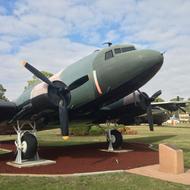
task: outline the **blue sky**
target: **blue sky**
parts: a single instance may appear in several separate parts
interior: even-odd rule
[[[26,82],[32,77],[25,69],[20,66],[19,62],[24,59],[28,60],[32,64],[41,70],[46,70],[55,73],[77,60],[98,48],[103,48],[102,43],[106,41],[111,41],[115,44],[120,43],[130,43],[135,44],[137,48],[145,48],[154,49],[162,52],[166,51],[164,64],[160,72],[149,82],[145,85],[142,89],[151,94],[160,89],[163,91],[162,97],[169,99],[178,95],[186,98],[190,96],[189,80],[190,62],[190,23],[189,19],[190,15],[190,0],[169,0],[165,1],[143,0],[139,1],[133,0],[90,0],[86,1],[80,0],[56,0],[52,1],[44,0],[0,0],[0,81],[7,90],[6,96],[11,99],[16,98],[21,92]]]

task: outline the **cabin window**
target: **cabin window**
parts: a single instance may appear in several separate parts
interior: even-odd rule
[[[117,54],[121,53],[121,49],[119,48],[115,48],[117,49],[114,49],[115,54]]]
[[[121,48],[122,52],[125,52],[135,50],[135,48],[133,47],[123,47],[125,48]]]
[[[113,57],[113,53],[111,49],[110,51],[106,52],[105,55],[105,60],[109,59]]]

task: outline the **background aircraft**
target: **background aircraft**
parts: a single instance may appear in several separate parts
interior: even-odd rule
[[[157,97],[161,94],[161,90],[160,90],[155,93],[150,97],[149,97],[147,93],[138,90],[123,98],[109,105],[107,105],[103,107],[97,112],[95,116],[92,117],[96,118],[93,123],[103,123],[107,121],[111,121],[115,122],[119,124],[126,124],[149,123],[150,130],[152,131],[153,129],[153,124],[157,124],[161,125],[164,122],[169,119],[169,115],[168,115],[167,111],[173,112],[179,110],[179,109],[185,112],[184,108],[189,101],[180,101],[158,102],[154,102]]]
[[[58,73],[49,78],[45,77],[41,72],[27,62],[23,62],[23,66],[43,82],[27,87],[19,98],[14,102],[0,102],[0,122],[8,121],[10,126],[16,126],[15,129],[18,135],[17,140],[17,150],[21,150],[24,158],[30,158],[34,156],[37,148],[37,138],[31,133],[26,132],[21,129],[23,126],[22,122],[27,121],[33,130],[36,126],[32,123],[42,119],[47,120],[56,120],[59,118],[61,133],[64,139],[68,139],[69,131],[69,125],[68,121],[73,119],[91,115],[104,106],[112,103],[133,92],[141,87],[155,75],[163,64],[163,55],[157,51],[151,50],[138,50],[132,45],[115,45],[96,51],[84,58],[66,68],[65,70]]]
[[[152,111],[153,123],[156,124],[160,126],[162,125],[162,123],[166,122],[170,117],[167,110],[163,109],[159,107],[152,107]],[[139,116],[138,115],[135,119],[135,124],[148,123],[148,118],[146,113],[144,114],[143,114]]]

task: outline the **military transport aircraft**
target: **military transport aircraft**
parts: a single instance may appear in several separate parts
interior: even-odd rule
[[[157,97],[161,95],[161,90],[160,90],[155,93],[150,97],[149,97],[147,93],[138,90],[113,103],[105,106],[100,109],[93,117],[94,119],[94,123],[103,123],[107,121],[110,121],[115,122],[119,124],[135,124],[136,122],[147,121],[149,124],[150,130],[153,131],[153,123],[160,124],[168,119],[168,115],[165,110],[172,112],[179,110],[179,109],[185,112],[184,108],[189,101],[180,101],[158,102],[154,102]]]
[[[22,127],[26,123],[31,126],[34,131],[36,126],[38,128],[35,124],[39,119],[50,120],[55,120],[59,119],[61,132],[64,140],[68,139],[69,133],[69,119],[81,118],[96,112],[102,107],[112,103],[133,92],[141,87],[155,75],[163,64],[163,54],[157,51],[145,49],[141,50],[136,49],[133,45],[114,45],[94,52],[71,65],[62,71],[54,75],[48,79],[38,70],[27,62],[23,62],[23,66],[43,82],[28,87],[18,98],[15,102],[8,102],[0,101],[0,122],[8,121],[9,125],[14,127],[17,134],[17,142],[16,140],[17,151],[21,151],[23,158],[30,158],[35,155],[37,148],[37,140],[35,136],[32,132],[24,131]]]

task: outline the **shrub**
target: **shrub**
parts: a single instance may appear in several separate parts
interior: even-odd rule
[[[89,135],[89,131],[91,127],[89,126],[76,126],[74,127],[70,127],[69,132],[70,130],[70,135],[77,136],[84,136]]]
[[[89,135],[96,136],[100,135],[104,135],[105,133],[105,131],[101,128],[96,126],[92,126],[90,130],[89,131]]]
[[[133,129],[130,128],[125,126],[126,127],[118,128],[118,131],[125,135],[136,135],[137,134],[137,130]]]

